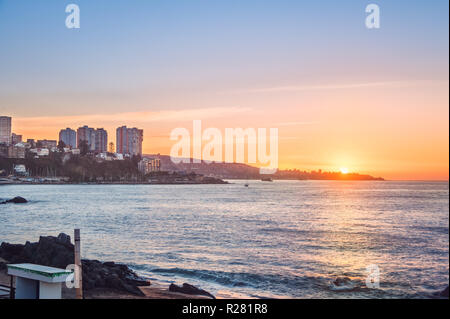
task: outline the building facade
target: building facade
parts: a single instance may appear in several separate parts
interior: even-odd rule
[[[22,137],[23,139],[22,135],[17,135],[19,134],[12,133],[11,138],[11,144],[14,145],[15,145],[22,142]]]
[[[12,118],[10,117],[4,116],[0,116],[0,143],[10,144],[11,142],[11,126]]]
[[[138,168],[141,173],[145,175],[146,175],[153,172],[159,172],[161,168],[160,161],[160,159],[150,158],[146,158],[145,156],[138,164]]]
[[[18,144],[18,146],[10,145],[8,148],[8,156],[9,158],[18,159],[24,159],[26,150],[24,145]]]
[[[89,147],[90,152],[91,151],[95,151],[95,129],[93,128],[89,128],[88,126],[84,126],[77,129],[77,146],[79,149],[81,141],[86,141]]]
[[[107,152],[107,150],[108,136],[107,131],[102,128],[98,128],[95,132],[95,146],[94,148],[96,152],[101,153]]]
[[[38,139],[37,144],[39,144],[40,148],[52,149],[57,147],[57,141],[55,140],[48,140],[44,139],[46,140],[39,140]]]
[[[65,129],[60,131],[59,136],[59,141],[62,141],[67,147],[76,148],[77,146],[77,133],[76,131],[69,128],[67,128]]]
[[[132,128],[128,128],[125,125],[116,129],[116,152],[121,154],[138,155],[142,155],[143,131],[142,129]]]
[[[81,141],[86,141],[89,146],[90,151],[98,153],[102,153],[107,151],[108,140],[108,136],[107,131],[102,128],[95,129],[87,126],[84,126],[77,129],[77,147],[80,148]]]
[[[116,129],[116,153],[123,154],[127,154],[128,152],[128,130],[126,126],[123,126]]]

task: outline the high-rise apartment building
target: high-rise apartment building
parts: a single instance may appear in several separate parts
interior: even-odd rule
[[[121,154],[138,155],[142,155],[143,131],[142,129],[132,128],[128,128],[125,125],[116,129],[116,152]]]
[[[86,141],[89,146],[89,150],[92,151],[102,153],[107,152],[108,138],[107,131],[102,128],[95,129],[85,126],[78,128],[77,135],[78,148],[81,141]]]
[[[81,141],[86,141],[89,147],[90,152],[91,151],[95,151],[95,129],[91,128],[87,127],[89,126],[84,126],[77,129],[77,146],[79,149]]]
[[[59,141],[62,141],[67,147],[76,148],[77,146],[77,133],[76,131],[69,128],[67,128],[65,129],[60,131],[59,136]]]
[[[126,126],[123,126],[116,129],[116,153],[123,154],[127,154],[129,153],[128,148],[128,130]]]
[[[9,144],[11,143],[11,124],[12,120],[11,117],[4,116],[0,116],[0,143],[4,143]]]
[[[98,128],[95,132],[95,151],[101,153],[107,152],[107,148],[108,136],[107,131],[102,128]]]

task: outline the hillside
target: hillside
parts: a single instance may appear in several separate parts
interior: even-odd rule
[[[149,155],[151,154],[143,156],[152,157],[159,157],[161,161],[161,170],[166,171],[176,171],[193,172],[207,176],[212,176],[223,179],[262,179],[258,168],[246,164],[234,163],[212,163],[208,164],[203,162],[198,164],[190,163],[186,163],[174,164],[171,160],[170,156],[164,155]],[[263,175],[263,177],[272,177],[273,179],[292,180],[385,180],[380,177],[376,177],[354,173],[348,174],[342,174],[339,172],[327,172],[317,171],[307,172],[309,171],[293,170],[281,170],[273,175]]]

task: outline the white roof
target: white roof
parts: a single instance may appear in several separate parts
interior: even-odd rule
[[[33,264],[7,264],[8,270],[8,274],[19,277],[24,278],[41,281],[54,283],[57,282],[65,282],[67,277],[73,273],[68,270],[45,266]]]

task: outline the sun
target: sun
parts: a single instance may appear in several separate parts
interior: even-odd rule
[[[342,167],[344,168],[340,168],[340,172],[343,174],[348,174],[349,172],[348,168]]]

